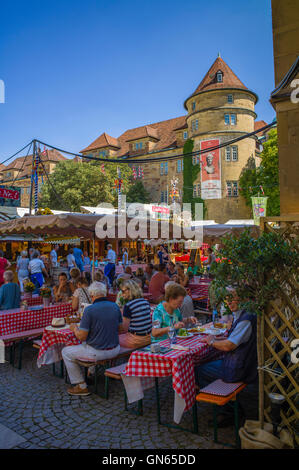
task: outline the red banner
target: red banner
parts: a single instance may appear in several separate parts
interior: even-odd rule
[[[8,189],[2,187],[1,189],[0,187],[0,198],[11,199],[18,200],[20,197],[20,192],[16,190],[12,190]]]

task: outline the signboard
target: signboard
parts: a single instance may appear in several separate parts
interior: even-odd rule
[[[156,206],[152,206],[152,212],[158,212],[162,214],[168,214],[170,213],[170,209],[166,207]]]
[[[13,187],[9,187],[1,185],[0,188],[0,206],[14,207],[18,207],[21,205],[20,202],[21,192],[20,188]]]
[[[201,154],[201,195],[202,199],[221,199],[222,196],[221,191],[221,158],[220,149],[218,149]],[[200,151],[205,150],[212,147],[219,146],[221,141],[218,139],[212,139],[210,140],[202,140],[200,143]]]
[[[264,217],[266,216],[266,212],[267,202],[268,197],[251,197],[252,202],[253,212],[254,223],[255,225],[259,225],[259,223],[260,217]]]

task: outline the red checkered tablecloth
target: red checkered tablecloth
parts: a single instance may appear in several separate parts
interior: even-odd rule
[[[190,409],[195,401],[195,383],[194,366],[208,359],[210,360],[216,358],[219,354],[219,352],[202,341],[201,337],[197,335],[187,339],[177,339],[177,343],[190,348],[189,351],[182,351],[174,350],[165,354],[153,354],[149,352],[141,351],[136,351],[131,354],[125,373],[126,376],[151,377],[164,377],[172,375],[173,379],[172,382],[173,388],[178,395],[185,400],[186,405],[185,410]],[[169,339],[160,342],[161,346],[169,347]]]
[[[41,328],[51,324],[52,318],[57,317],[63,317],[72,312],[72,307],[70,303],[65,304],[60,304],[42,308],[38,310],[21,310],[16,312],[2,313],[0,311],[0,340],[2,335],[7,335],[24,331]]]
[[[57,345],[71,346],[76,345],[81,343],[76,337],[73,332],[69,329],[65,329],[49,330],[45,328],[43,334],[41,346],[39,351],[38,360],[42,364],[41,358],[48,350],[50,348]]]
[[[21,299],[21,301],[26,301],[28,306],[32,306],[39,305],[43,304],[43,298],[40,296],[34,296],[30,298],[28,297],[22,296]]]

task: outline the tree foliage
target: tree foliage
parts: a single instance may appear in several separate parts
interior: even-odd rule
[[[247,162],[241,173],[239,180],[240,193],[245,199],[247,205],[251,207],[252,205],[251,197],[261,194],[260,186],[262,186],[265,196],[268,196],[267,205],[267,216],[276,216],[280,215],[280,201],[279,178],[279,163],[278,154],[277,133],[276,129],[269,132],[269,139],[265,142],[262,154],[261,155],[261,165],[256,169],[254,158],[250,157]]]
[[[63,210],[80,211],[80,206],[84,205],[91,206],[96,206],[101,203],[106,202],[117,206],[117,193],[114,187],[117,177],[117,168],[114,164],[109,165],[105,164],[105,174],[101,168],[101,164],[97,162],[79,163],[71,161],[64,161],[57,164],[53,173],[49,177],[51,184],[46,179],[42,189],[39,205],[42,207],[49,207],[50,209]],[[132,170],[126,165],[119,165],[123,182],[123,192],[128,191],[131,185],[131,178]]]
[[[126,194],[126,198],[127,202],[132,203],[141,203],[145,204],[150,203],[151,200],[149,192],[146,189],[142,181],[140,180],[130,186],[129,190]]]
[[[250,235],[249,228],[241,234],[239,238],[230,235],[222,238],[222,247],[216,255],[220,257],[220,262],[212,264],[210,272],[215,278],[212,283],[218,304],[224,301],[228,295],[226,290],[228,286],[235,286],[239,297],[241,301],[241,308],[245,308],[250,311],[257,314],[261,314],[269,300],[274,300],[281,288],[281,280],[286,275],[298,275],[299,261],[299,253],[295,246],[298,241],[294,241],[293,244],[288,244],[280,234],[271,232],[269,233],[264,232],[256,239]]]
[[[204,200],[199,197],[193,197],[193,185],[197,178],[200,171],[200,164],[193,165],[192,158],[191,156],[184,156],[183,181],[183,203],[191,203],[192,218],[195,214],[195,203],[203,203],[203,216],[205,215],[206,209],[204,204]],[[194,142],[192,139],[188,139],[185,143],[183,149],[183,153],[187,155],[193,152]]]

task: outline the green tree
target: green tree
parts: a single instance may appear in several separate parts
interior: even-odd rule
[[[246,165],[242,171],[239,179],[239,183],[241,195],[245,198],[246,204],[250,207],[252,206],[251,197],[256,195],[260,192],[261,196],[260,186],[262,186],[265,196],[268,196],[267,207],[267,215],[272,216],[276,216],[280,215],[280,200],[279,177],[279,164],[278,153],[277,130],[275,129],[269,132],[269,139],[265,142],[261,158],[261,165],[257,168],[253,164],[254,158],[252,157],[248,160]]]
[[[196,180],[198,175],[200,171],[200,164],[193,165],[192,156],[186,156],[192,152],[193,152],[194,142],[192,139],[189,139],[185,142],[183,150],[184,155],[183,184],[183,203],[191,203],[192,218],[195,214],[195,203],[203,203],[203,216],[205,216],[206,210],[204,203],[204,200],[199,197],[193,197],[193,185]]]
[[[39,207],[47,207],[58,210],[65,210],[80,211],[80,206],[84,205],[91,206],[96,206],[101,203],[106,202],[117,206],[117,192],[114,187],[117,177],[117,168],[115,164],[105,165],[105,173],[103,173],[99,162],[82,163],[78,163],[71,161],[64,161],[57,164],[53,173],[49,177],[50,183],[44,176],[45,182],[42,188],[41,197],[39,203]],[[123,192],[128,191],[130,187],[132,170],[126,165],[119,165],[123,182]]]
[[[144,186],[143,182],[140,180],[136,182],[134,183],[136,184],[132,184],[130,188],[126,194],[126,198],[127,202],[132,203],[136,203],[134,202],[146,204],[150,202],[151,198],[149,193]]]

